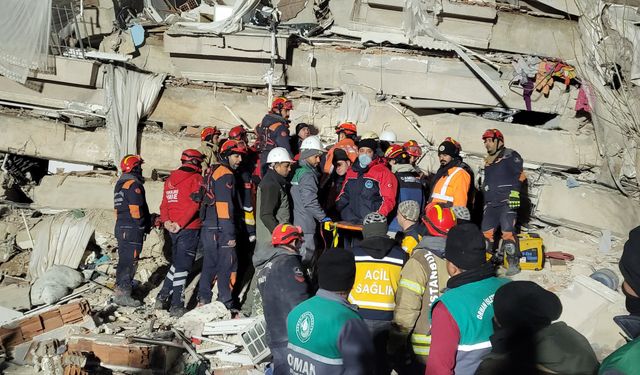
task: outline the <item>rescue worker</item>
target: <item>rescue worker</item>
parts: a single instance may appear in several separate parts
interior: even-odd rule
[[[301,250],[302,262],[305,267],[309,268],[313,262],[316,247],[315,234],[317,230],[316,222],[322,222],[331,221],[318,202],[318,181],[320,174],[318,167],[320,163],[320,159],[324,152],[320,139],[316,136],[311,136],[302,141],[299,165],[291,181],[291,195],[293,202],[294,225],[301,227],[304,234],[304,244]]]
[[[422,156],[422,149],[417,142],[418,141],[413,140],[409,140],[402,145],[404,149],[410,157],[409,163],[416,168],[417,168],[417,163],[420,159]]]
[[[416,172],[414,167],[409,164],[409,156],[402,146],[393,144],[389,147],[385,153],[385,157],[390,165],[391,169],[397,180],[398,190],[396,202],[399,204],[405,201],[410,200],[416,201],[420,208],[425,206],[425,200],[423,186],[421,182],[419,174]],[[397,217],[394,217],[389,227],[390,233],[395,233],[401,230]],[[418,213],[423,209],[419,208]]]
[[[376,374],[389,374],[391,369],[386,359],[386,347],[395,305],[395,297],[402,268],[407,259],[407,255],[395,240],[387,237],[387,219],[379,213],[373,212],[367,215],[363,221],[363,240],[356,246],[351,249],[354,253],[356,264],[356,275],[354,285],[348,297],[349,302],[358,306],[360,315],[362,316],[372,335],[376,354]]]
[[[165,182],[162,200],[160,207],[161,222],[169,233],[172,243],[172,264],[161,289],[156,298],[156,309],[163,309],[170,300],[170,307],[169,312],[171,316],[180,317],[186,312],[183,294],[187,278],[192,268],[199,240],[199,232],[202,224],[199,214],[199,204],[192,198],[198,194],[202,180],[201,171],[203,155],[195,149],[186,149],[181,156],[182,166],[172,172]]]
[[[273,230],[271,255],[262,268],[257,272],[258,288],[264,304],[264,314],[266,325],[267,342],[272,355],[273,375],[288,374],[289,369],[286,356],[287,346],[287,317],[293,308],[310,297],[310,286],[304,274],[299,251],[303,241],[303,233],[302,228],[288,224],[280,224]]]
[[[219,144],[221,132],[215,127],[205,127],[201,132],[201,146],[197,149],[203,156],[202,171],[206,172],[208,168],[218,162],[218,156]]]
[[[347,302],[346,298],[353,285],[356,272],[354,254],[344,249],[335,248],[324,252],[318,260],[318,279],[320,288],[315,296],[301,303],[290,312],[287,318],[287,332],[288,338],[287,361],[290,375],[338,375],[342,374],[357,375],[371,375],[374,369],[374,351],[371,335],[361,317],[352,305]]]
[[[271,246],[271,238],[273,231],[277,225],[291,222],[291,205],[288,184],[286,179],[290,172],[293,161],[286,149],[278,147],[270,151],[267,160],[269,170],[259,184],[257,194],[257,237],[256,246],[252,260],[256,273],[270,255],[268,250]],[[256,286],[256,276],[251,282],[243,309],[244,315],[252,315],[259,314],[262,306]]]
[[[515,226],[517,215],[516,211],[520,206],[520,192],[523,182],[526,178],[524,174],[522,157],[515,151],[504,147],[504,137],[501,131],[497,129],[489,129],[481,136],[488,153],[484,166],[484,179],[482,183],[482,189],[484,196],[484,209],[481,229],[488,242],[488,251],[493,252],[495,231],[499,227],[502,233],[502,244],[498,252],[497,263],[502,263],[501,258],[506,257],[508,267],[507,272],[508,276],[514,275],[520,272],[519,260],[521,256],[518,246]]]
[[[125,155],[120,164],[122,175],[115,185],[114,194],[114,207],[116,214],[116,222],[114,232],[118,242],[118,263],[116,271],[116,286],[113,300],[117,305],[136,307],[141,306],[140,302],[131,297],[133,279],[138,258],[142,249],[145,234],[151,229],[152,221],[146,200],[142,170],[143,159],[138,155]]]
[[[256,238],[256,232],[255,211],[253,201],[253,195],[256,184],[252,177],[258,157],[257,152],[254,147],[248,147],[248,141],[247,132],[243,126],[239,125],[229,130],[228,139],[244,143],[246,152],[242,155],[242,161],[234,173],[237,180],[236,186],[241,187],[239,196],[243,211],[242,220],[245,225],[246,234],[250,243],[254,243]]]
[[[359,154],[358,159],[347,172],[343,186],[337,200],[336,207],[340,213],[342,220],[353,223],[361,223],[369,212],[377,212],[386,217],[390,215],[396,205],[397,179],[386,166],[384,160],[375,155],[375,151],[378,147],[378,143],[372,139],[364,139],[359,142]]]
[[[290,141],[290,147],[292,155],[296,155],[300,152],[300,148],[302,143],[305,139],[311,135],[310,125],[305,123],[300,123],[296,125],[295,131],[295,135],[291,136]]]
[[[355,143],[357,138],[357,128],[355,124],[350,122],[346,122],[337,126],[335,130],[338,137],[338,142],[329,149],[323,169],[324,174],[331,174],[334,168],[333,161],[334,153],[336,149],[340,149],[344,150],[351,163],[354,163],[358,157],[358,148]]]
[[[440,162],[440,166],[433,179],[433,185],[431,191],[430,201],[443,204],[449,206],[467,206],[469,189],[471,184],[471,177],[462,165],[463,163],[457,146],[450,140],[445,140],[438,146],[438,155]]]
[[[294,157],[290,146],[290,140],[289,119],[291,110],[293,110],[293,105],[292,101],[283,97],[278,97],[273,100],[270,112],[265,115],[260,125],[256,129],[257,138],[256,143],[257,149],[260,153],[260,164],[261,162],[260,175],[261,178],[266,175],[268,168],[267,158],[270,151],[277,147],[284,148],[288,153],[290,157]]]
[[[352,164],[346,152],[342,149],[339,148],[334,150],[332,165],[332,172],[329,174],[323,174],[320,183],[320,201],[323,202],[323,208],[328,215],[333,218],[339,217],[339,214],[336,208],[336,199],[342,188],[347,171],[349,170]]]
[[[513,281],[502,286],[496,291],[493,304],[494,312],[494,332],[490,339],[491,343],[491,352],[484,357],[474,375],[517,374],[527,375],[550,374],[576,375],[589,374],[596,374],[599,364],[595,353],[586,337],[562,321],[556,321],[562,313],[562,305],[558,296],[531,281]]]
[[[624,246],[623,252],[619,262],[619,268],[624,280],[622,284],[622,291],[625,296],[625,305],[629,315],[614,316],[614,320],[624,333],[628,342],[604,359],[598,373],[600,375],[630,375],[636,373],[640,366],[640,250],[640,227],[637,227],[630,231],[628,239]]]
[[[389,147],[397,142],[397,137],[395,133],[393,131],[389,130],[385,130],[380,133],[379,140],[379,149],[381,154],[384,155]]]
[[[491,262],[487,262],[484,237],[474,224],[467,223],[454,226],[448,233],[445,246],[447,272],[451,277],[447,282],[447,290],[433,302],[431,309],[431,345],[425,374],[447,374],[470,375],[474,374],[483,356],[491,351],[490,337],[493,333],[493,297],[498,288],[508,282],[508,279],[495,278],[495,268]]]
[[[452,227],[456,225],[456,221],[451,209],[432,203],[427,207],[424,220],[428,228],[427,233],[416,247],[402,270],[396,297],[396,306],[389,341],[387,348],[389,355],[398,362],[402,373],[415,374],[424,374],[430,347],[431,337],[430,333],[431,329],[430,313],[431,305],[446,287],[446,283],[449,277],[446,270],[446,263],[444,259],[446,235]]]
[[[200,213],[202,224],[200,235],[201,245],[203,249],[203,263],[198,293],[198,301],[200,305],[209,304],[212,298],[212,288],[214,280],[217,280],[218,288],[217,300],[222,303],[230,310],[235,310],[237,306],[232,296],[232,290],[236,280],[237,265],[236,244],[236,212],[237,208],[236,183],[234,172],[239,166],[246,151],[245,143],[233,140],[228,140],[221,145],[219,153],[220,159],[218,165],[211,167],[205,176],[199,193]]]
[[[422,234],[420,230],[420,222],[419,224],[421,207],[415,200],[405,200],[398,205],[397,214],[397,221],[402,233],[401,240],[401,247],[410,257],[415,247],[422,239]]]

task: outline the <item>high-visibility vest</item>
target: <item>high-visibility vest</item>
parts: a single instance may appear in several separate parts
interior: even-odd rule
[[[431,201],[442,203],[448,203],[454,206],[466,206],[467,204],[468,193],[470,178],[467,172],[462,167],[454,167],[447,176],[443,176],[437,181],[431,196]],[[466,184],[464,191],[464,194],[455,195],[456,188],[459,188],[458,184]]]

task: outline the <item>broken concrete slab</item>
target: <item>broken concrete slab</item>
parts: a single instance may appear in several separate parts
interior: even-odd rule
[[[165,371],[165,360],[166,354],[163,346],[139,343],[129,343],[125,337],[99,334],[93,334],[91,335],[76,335],[70,336],[67,340],[67,349],[72,352],[85,353],[91,353],[100,360],[102,366],[120,371],[129,371],[152,370]]]
[[[626,197],[616,190],[606,188],[591,184],[583,184],[574,188],[568,188],[564,179],[546,176],[539,181],[539,186],[532,187],[537,198],[533,214],[536,218],[553,224],[567,226],[578,230],[592,232],[600,232],[604,230],[610,230],[612,234],[621,238],[626,237],[629,231],[635,227],[640,220],[640,207],[634,199]]]
[[[116,176],[78,176],[56,175],[44,177],[39,185],[33,189],[32,198],[36,206],[43,207],[72,209],[77,208],[113,210],[113,188],[117,180]],[[145,182],[145,187],[148,206],[152,212],[158,212],[162,197],[163,183],[149,180]]]
[[[13,284],[0,287],[0,306],[17,310],[27,310],[31,308],[31,305],[29,296],[30,290],[30,286],[28,282]]]
[[[5,307],[1,305],[0,306],[0,325],[20,318],[23,314],[13,309]]]

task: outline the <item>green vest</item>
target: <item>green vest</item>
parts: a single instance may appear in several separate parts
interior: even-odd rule
[[[621,347],[604,359],[600,367],[598,374],[605,375],[610,373],[613,374],[621,374],[630,375],[638,373],[640,370],[640,337],[639,337]]]
[[[325,364],[332,365],[342,365],[342,358],[337,345],[340,332],[347,321],[353,319],[361,319],[357,312],[338,302],[317,296],[315,296],[295,307],[289,314],[287,320],[287,328],[289,344],[314,354],[313,358]]]
[[[299,168],[297,169],[296,170],[292,179],[291,182],[292,185],[298,185],[300,179],[302,175],[309,172],[313,173],[313,170],[308,164],[304,163],[306,164],[301,164]]]
[[[444,304],[458,326],[460,334],[460,339],[457,352],[455,374],[473,374],[479,365],[481,360],[491,349],[490,337],[493,333],[493,326],[492,321],[494,316],[493,305],[494,294],[499,287],[507,283],[508,279],[493,277],[467,284],[448,290],[438,299],[434,302],[433,307],[440,301]]]

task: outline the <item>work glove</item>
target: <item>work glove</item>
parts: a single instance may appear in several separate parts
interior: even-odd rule
[[[243,218],[246,225],[251,226],[255,225],[256,224],[255,217],[253,211],[244,211],[244,218]]]
[[[321,220],[321,223],[331,222],[332,221],[330,217],[325,217],[325,218]]]
[[[508,200],[510,210],[511,209],[516,209],[520,207],[520,195],[519,191],[513,190],[511,190]]]

